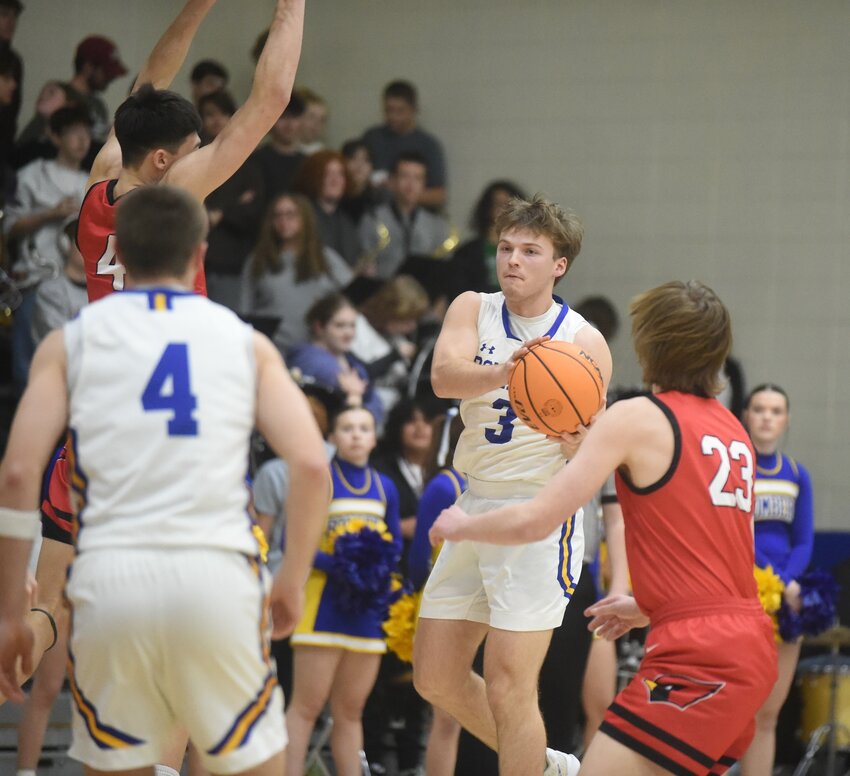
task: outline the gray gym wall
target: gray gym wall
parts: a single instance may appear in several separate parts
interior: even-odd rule
[[[407,77],[420,87],[421,123],[444,141],[449,162],[452,222],[463,228],[479,190],[492,178],[507,177],[572,207],[586,223],[583,253],[559,291],[570,300],[602,292],[623,312],[634,293],[671,278],[698,278],[713,286],[732,310],[736,353],[750,386],[772,380],[786,387],[792,399],[792,428],[785,448],[810,468],[814,482],[817,528],[850,529],[847,441],[850,436],[850,271],[847,267],[850,200],[850,4],[844,0],[542,0],[308,0],[307,29],[299,81],[325,96],[331,107],[329,141],[339,143],[380,119],[380,90],[389,79]],[[113,36],[130,68],[136,68],[179,5],[178,0],[26,0],[14,45],[26,60],[22,123],[29,119],[37,90],[46,79],[70,76],[74,45],[89,32]],[[246,97],[253,67],[247,52],[270,16],[272,0],[219,0],[197,39],[187,62],[214,56],[232,69],[234,94]],[[614,346],[615,384],[630,385],[640,380],[626,324]],[[130,78],[117,81],[106,95],[113,108],[121,101]],[[174,83],[177,90],[188,91],[188,65]]]

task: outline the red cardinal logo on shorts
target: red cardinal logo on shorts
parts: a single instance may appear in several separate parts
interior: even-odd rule
[[[683,675],[663,674],[656,676],[654,680],[647,679],[643,680],[648,692],[648,699],[650,703],[665,703],[684,710],[716,694],[725,686],[725,682],[711,682],[699,680]]]

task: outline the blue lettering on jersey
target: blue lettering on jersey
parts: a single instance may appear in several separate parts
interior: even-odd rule
[[[480,355],[476,355],[473,360],[475,364],[484,365],[495,365],[501,362],[485,358]],[[484,353],[487,355],[493,355],[495,351],[495,346],[489,346],[486,342],[482,342],[479,349],[479,353]]]
[[[510,402],[506,399],[501,398],[494,401],[492,405],[493,409],[500,410],[504,409],[505,411],[498,419],[499,429],[485,428],[484,433],[485,439],[492,444],[504,444],[510,441],[514,428],[513,424],[517,417],[512,408]]]
[[[165,349],[141,397],[142,405],[146,412],[161,411],[171,411],[174,415],[167,423],[168,436],[196,436],[198,432],[198,423],[192,416],[197,406],[197,398],[191,391],[189,375],[188,348],[186,343],[169,343]],[[170,383],[170,392],[165,392]]]

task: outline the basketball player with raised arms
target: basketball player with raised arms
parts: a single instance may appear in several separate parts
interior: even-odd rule
[[[509,505],[485,514],[467,515],[456,505],[443,512],[432,529],[432,542],[443,539],[511,544],[537,540],[557,526],[563,513],[588,500],[613,470],[623,511],[633,596],[611,596],[586,609],[591,628],[607,639],[615,639],[633,627],[651,626],[643,660],[636,676],[610,706],[581,766],[582,776],[724,773],[746,750],[754,732],[754,716],[770,692],[778,674],[772,627],[760,605],[753,573],[753,493],[755,457],[749,437],[737,419],[714,398],[721,386],[717,379],[732,344],[729,313],[711,289],[697,282],[671,282],[637,296],[631,304],[633,340],[645,380],[654,394],[617,402],[596,421],[573,460],[524,508]]]
[[[115,254],[114,216],[116,201],[136,187],[164,182],[184,188],[201,201],[235,173],[278,119],[289,101],[301,50],[305,0],[277,0],[265,46],[258,61],[250,96],[212,143],[200,149],[200,118],[192,103],[176,93],[166,90],[184,61],[194,35],[215,0],[189,0],[153,50],[135,84],[132,94],[117,108],[112,132],[94,161],[80,215],[77,242],[84,259],[89,300],[93,301],[124,287],[124,269]],[[196,291],[206,293],[203,269],[196,279]]]
[[[424,590],[414,650],[414,682],[424,697],[456,718],[469,732],[498,752],[501,776],[525,776],[536,773],[563,776],[577,772],[577,759],[546,748],[545,731],[538,704],[538,677],[554,628],[559,627],[580,572],[582,556],[581,510],[561,511],[558,523],[536,541],[519,547],[495,547],[473,542],[447,542],[441,551]],[[535,344],[547,338],[578,343],[597,361],[607,386],[612,368],[610,353],[602,335],[558,297],[553,297],[554,284],[567,273],[580,251],[583,229],[575,215],[537,196],[530,201],[513,199],[498,218],[497,274],[502,292],[492,294],[468,292],[459,296],[449,308],[436,346],[432,371],[433,388],[440,397],[462,399],[460,410],[465,427],[455,452],[455,465],[468,479],[468,489],[458,500],[468,511],[485,511],[507,502],[521,508],[564,464],[586,433],[585,428],[564,440],[549,438],[522,425],[511,410],[506,387],[513,365]],[[484,679],[472,671],[473,660],[484,641]]]
[[[84,258],[89,301],[94,301],[124,287],[124,269],[116,255],[114,228],[116,206],[122,196],[140,186],[165,182],[182,187],[201,201],[241,166],[282,112],[289,99],[300,54],[303,26],[304,0],[278,0],[267,40],[257,65],[251,94],[213,143],[199,150],[200,118],[191,102],[166,89],[182,66],[195,34],[216,0],[189,0],[155,45],[137,79],[132,93],[116,112],[114,128],[94,161],[80,215],[76,241]],[[62,494],[63,482],[68,481],[67,460],[60,456],[50,474],[49,495]],[[56,510],[45,510],[46,534],[58,528],[62,532],[61,521],[55,521]],[[196,275],[194,290],[206,294],[203,266]],[[51,580],[65,577],[43,563],[38,574],[51,574]],[[56,561],[63,560],[62,548],[57,546]]]
[[[118,772],[138,774],[152,767],[171,743],[175,724],[185,726],[207,770],[215,774],[283,774],[286,739],[282,700],[269,654],[269,608],[276,637],[288,634],[300,617],[306,581],[324,523],[329,494],[326,457],[316,421],[273,345],[229,311],[190,291],[206,250],[207,218],[199,201],[171,185],[139,188],[119,204],[116,220],[117,253],[127,272],[129,289],[83,309],[79,317],[47,338],[36,354],[30,380],[16,414],[0,476],[0,692],[16,700],[22,696],[15,683],[15,662],[28,659],[33,636],[24,618],[24,576],[32,538],[37,532],[40,482],[57,437],[70,426],[71,484],[77,500],[76,550],[66,591],[72,610],[70,685],[76,708],[71,755],[85,764],[87,773]],[[260,558],[249,515],[244,472],[251,431],[256,426],[293,472],[284,560],[272,583]]]

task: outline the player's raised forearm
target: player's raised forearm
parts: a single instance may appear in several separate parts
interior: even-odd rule
[[[134,90],[144,83],[150,82],[158,89],[168,88],[184,62],[196,32],[216,0],[187,0],[182,10],[157,42],[139,74],[134,86]]]
[[[465,399],[477,397],[506,385],[509,373],[503,364],[483,365],[462,358],[451,358],[435,362],[431,375],[432,387],[436,395],[442,398]]]
[[[260,110],[268,115],[269,128],[279,117],[289,100],[294,83],[301,52],[304,22],[304,0],[278,0],[266,43],[258,60],[251,92],[245,105],[255,110]]]

